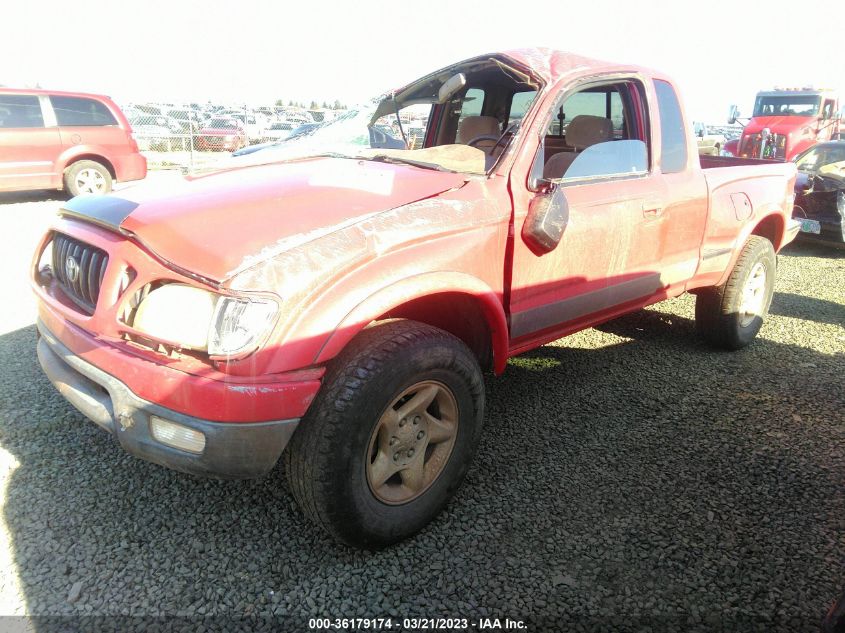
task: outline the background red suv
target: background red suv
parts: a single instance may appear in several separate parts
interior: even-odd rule
[[[139,152],[128,121],[116,104],[107,97],[99,95],[50,91],[0,88],[0,191],[15,191],[37,189],[65,189],[72,195],[83,193],[106,193],[111,190],[113,182],[143,179],[146,175],[146,159]]]

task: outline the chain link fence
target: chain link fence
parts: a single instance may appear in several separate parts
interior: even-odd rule
[[[257,144],[278,142],[298,132],[332,119],[344,110],[329,108],[316,108],[308,109],[299,106],[233,105],[211,104],[125,103],[120,105],[131,125],[140,150],[146,156],[149,169],[180,169],[186,174],[212,165],[228,154]]]

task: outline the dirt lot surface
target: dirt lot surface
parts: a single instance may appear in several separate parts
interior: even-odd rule
[[[481,617],[524,619],[530,631],[814,631],[845,576],[845,252],[799,243],[782,253],[772,313],[756,343],[739,353],[715,353],[697,339],[693,325],[693,297],[683,297],[570,337],[511,361],[505,376],[488,379],[488,409],[484,439],[464,487],[442,515],[418,537],[379,553],[355,552],[336,545],[307,523],[295,506],[279,469],[264,480],[241,482],[200,480],[123,455],[114,441],[65,402],[42,375],[34,354],[33,305],[25,278],[33,247],[61,201],[60,197],[42,194],[0,195],[0,239],[5,309],[0,320],[0,614],[43,616],[122,616],[120,630],[149,630],[152,616],[177,615],[193,626],[201,616],[257,617],[247,621],[253,630],[307,630],[307,617],[458,617],[477,623]],[[64,620],[35,620],[26,625],[39,631]]]

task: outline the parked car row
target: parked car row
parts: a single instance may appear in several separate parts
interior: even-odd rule
[[[265,106],[254,108],[243,106],[230,107],[208,104],[190,104],[184,105],[148,103],[144,104],[128,104],[123,108],[136,132],[142,150],[171,151],[190,149],[217,151],[235,151],[245,146],[281,140],[298,127],[332,120],[336,113],[331,110],[307,110],[290,106]],[[235,137],[222,143],[218,137]]]

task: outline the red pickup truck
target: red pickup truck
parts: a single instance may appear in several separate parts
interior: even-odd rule
[[[315,128],[295,141],[250,154],[245,162],[145,198],[130,194],[70,199],[34,254],[32,281],[39,300],[38,355],[46,375],[68,400],[136,456],[190,473],[232,477],[260,476],[271,470],[284,452],[290,486],[303,512],[338,539],[354,546],[377,547],[405,538],[431,521],[462,482],[481,432],[485,399],[482,371],[504,372],[508,358],[572,333],[687,291],[697,294],[696,318],[704,336],[721,348],[738,349],[752,342],[772,300],[777,251],[795,237],[798,226],[791,218],[795,165],[699,155],[673,82],[658,72],[542,49],[484,55],[446,67]],[[421,148],[410,149],[403,121],[425,120]]]

